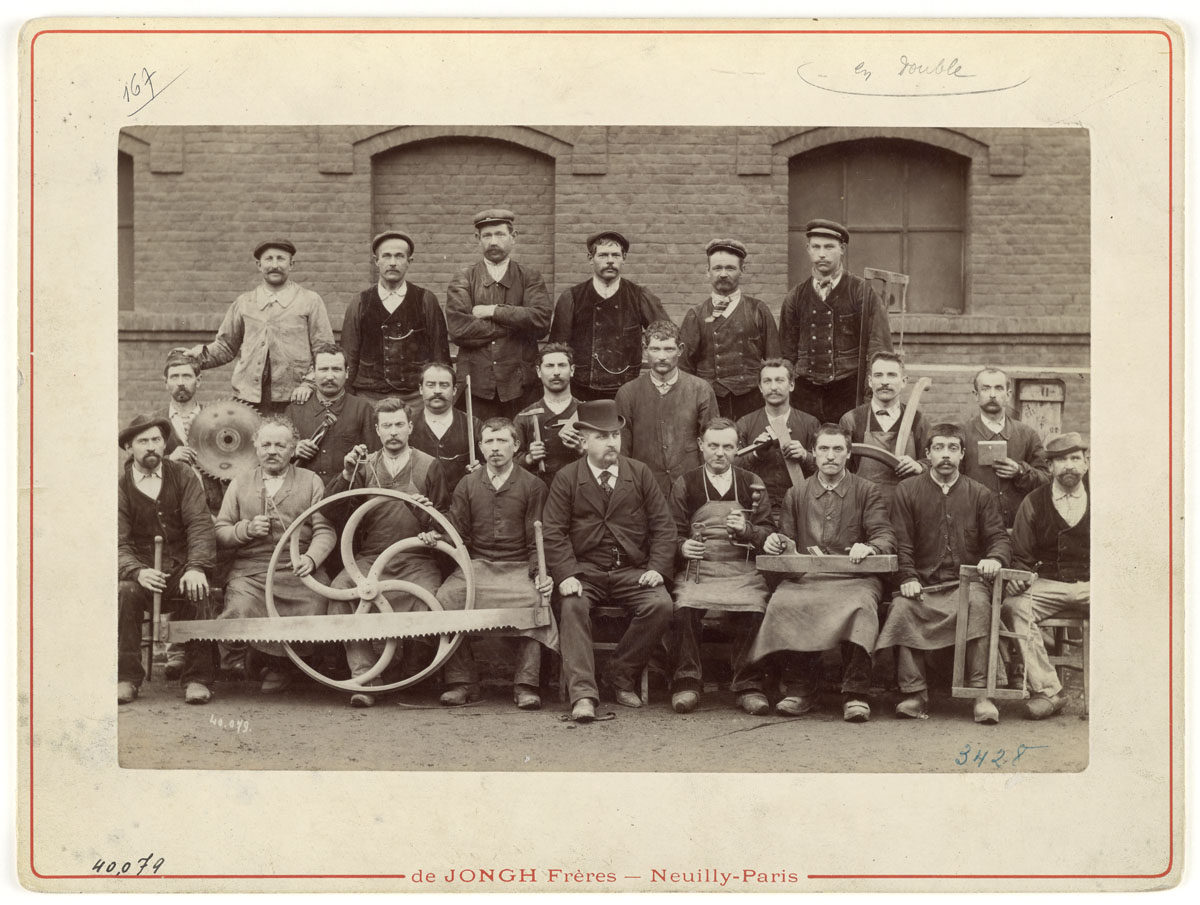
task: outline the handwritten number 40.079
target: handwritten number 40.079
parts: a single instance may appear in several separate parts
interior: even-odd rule
[[[125,102],[130,102],[141,94],[143,86],[149,89],[151,101],[154,96],[154,89],[152,80],[156,72],[150,71],[144,66],[140,73],[134,73],[131,77],[129,83],[125,86],[123,95]]]
[[[154,859],[154,853],[152,852],[146,856],[134,862],[122,862],[99,860],[92,867],[94,873],[120,876],[129,874],[133,870],[135,863],[137,866],[135,876],[140,876],[148,867],[153,874],[157,874],[165,862],[165,858]]]

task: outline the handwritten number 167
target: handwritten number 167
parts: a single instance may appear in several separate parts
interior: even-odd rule
[[[152,99],[154,94],[152,79],[156,73],[150,71],[144,66],[140,73],[134,73],[131,77],[129,84],[125,86],[123,96],[125,101],[129,102],[135,97],[139,96],[141,92],[143,84],[150,90]],[[139,84],[139,77],[143,83]]]

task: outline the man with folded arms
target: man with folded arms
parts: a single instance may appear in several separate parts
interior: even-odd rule
[[[985,688],[987,675],[987,637],[990,631],[991,606],[989,584],[1011,560],[1011,546],[994,493],[959,472],[965,439],[961,426],[944,423],[931,426],[928,451],[931,473],[900,484],[893,501],[892,522],[897,537],[899,595],[893,598],[891,611],[876,645],[876,650],[896,646],[897,679],[904,698],[896,707],[897,716],[922,719],[927,716],[928,700],[924,652],[954,645],[957,621],[959,566],[977,564],[980,580],[970,580],[966,656],[968,687]],[[989,698],[978,697],[974,707],[975,722],[998,723],[1000,713]]]
[[[1031,492],[1018,508],[1012,534],[1014,568],[1035,572],[1038,576],[1031,586],[1024,582],[1010,581],[1003,611],[1021,637],[1026,676],[1032,695],[1024,706],[1029,719],[1044,719],[1060,712],[1067,700],[1056,672],[1049,661],[1039,625],[1042,620],[1064,613],[1087,611],[1090,605],[1090,500],[1084,477],[1089,469],[1088,449],[1078,432],[1068,432],[1049,439],[1045,446],[1052,482]]]
[[[739,708],[752,715],[769,713],[769,703],[765,695],[762,671],[749,656],[767,603],[768,589],[763,576],[757,571],[753,557],[774,527],[770,519],[770,502],[763,492],[755,503],[752,487],[758,480],[754,474],[732,465],[737,447],[737,432],[733,421],[719,416],[710,421],[697,441],[705,464],[677,478],[672,487],[669,502],[679,541],[681,567],[676,575],[674,593],[676,610],[672,633],[673,660],[672,705],[677,714],[694,711],[703,689],[700,641],[706,611],[717,610],[734,633],[731,688]]]
[[[870,716],[871,656],[879,631],[878,606],[882,596],[882,580],[878,574],[817,572],[783,580],[771,597],[751,656],[757,660],[779,652],[787,695],[775,705],[778,712],[795,716],[811,711],[816,705],[820,682],[822,652],[840,645],[843,664],[843,718],[850,722],[866,722]],[[847,471],[850,437],[841,427],[828,423],[820,426],[814,443],[817,472],[800,486],[788,490],[783,505],[780,531],[767,538],[763,550],[769,554],[820,552],[848,556],[852,564],[871,556],[895,553],[895,536],[879,491],[871,482]]]
[[[592,722],[599,693],[596,681],[590,612],[597,605],[621,606],[632,610],[633,617],[608,665],[606,677],[618,704],[638,708],[643,702],[634,690],[635,681],[671,624],[672,600],[662,583],[675,555],[676,529],[665,499],[647,465],[620,455],[623,423],[612,400],[598,400],[580,405],[576,425],[584,437],[586,456],[564,467],[553,482],[544,511],[545,537],[548,567],[561,595],[560,640],[573,717],[578,722]]]

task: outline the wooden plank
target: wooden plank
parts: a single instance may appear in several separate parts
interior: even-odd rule
[[[813,572],[830,573],[888,573],[896,571],[898,564],[897,555],[870,555],[858,564],[851,563],[849,555],[782,554],[784,555],[759,555],[756,559],[756,566],[761,571],[780,573],[806,573]]]
[[[860,456],[874,459],[894,469],[898,466],[899,462],[898,458],[893,452],[864,443],[854,443],[851,447],[851,455]]]
[[[798,487],[802,485],[804,481],[804,477],[802,467],[800,462],[785,455],[783,455],[784,462],[787,469],[793,487]],[[783,450],[791,441],[790,432],[785,421],[781,426],[779,439],[781,446],[781,455]]]
[[[960,571],[960,581],[958,593],[958,609],[956,619],[954,653],[952,676],[952,684],[957,687],[965,685],[965,657],[967,638],[970,580],[976,569],[970,566],[961,566]]]
[[[998,644],[999,640],[1001,604],[1004,584],[1003,580],[995,580],[992,585],[991,604],[991,613],[987,661],[987,689],[989,697],[994,697],[996,692],[996,676],[999,658]]]
[[[920,400],[924,392],[933,383],[929,377],[921,377],[916,383],[909,394],[898,431],[894,452],[897,457],[904,455],[918,409]],[[924,450],[916,450],[918,458],[923,454]]]

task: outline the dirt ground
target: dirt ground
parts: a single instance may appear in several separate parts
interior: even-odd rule
[[[570,708],[549,691],[539,712],[516,711],[508,687],[490,684],[481,703],[448,709],[438,704],[439,687],[432,682],[379,698],[374,709],[351,709],[347,694],[302,678],[283,695],[261,695],[257,682],[217,682],[209,705],[185,706],[179,684],[162,679],[143,684],[138,701],[119,707],[119,763],[128,768],[323,770],[625,771],[630,763],[647,772],[1076,772],[1087,767],[1089,730],[1076,673],[1068,673],[1069,704],[1062,714],[1039,723],[1024,719],[1020,703],[1001,702],[1001,724],[982,727],[971,720],[971,702],[934,691],[929,720],[901,720],[892,715],[899,693],[883,692],[873,699],[872,719],[866,724],[844,724],[837,694],[825,694],[820,710],[798,718],[749,716],[736,709],[729,691],[706,691],[695,713],[675,715],[662,684],[652,682],[650,703],[637,711],[602,701],[595,724],[577,725],[565,719]]]

